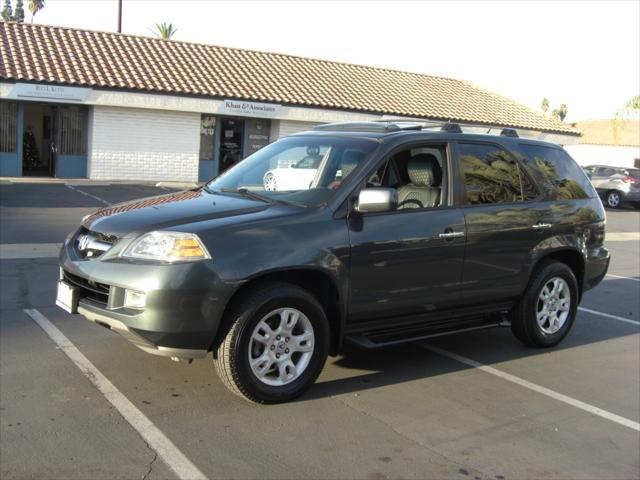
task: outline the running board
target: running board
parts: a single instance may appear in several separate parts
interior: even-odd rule
[[[463,328],[454,329],[446,331],[432,331],[424,330],[421,332],[414,332],[409,335],[395,334],[390,332],[386,333],[372,334],[359,334],[346,336],[346,340],[360,347],[368,349],[372,349],[391,346],[421,340],[460,333],[469,332],[502,326],[506,326],[504,322],[494,322]]]

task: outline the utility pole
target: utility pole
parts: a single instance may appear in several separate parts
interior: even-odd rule
[[[117,32],[120,33],[122,32],[122,0],[118,0],[118,17],[117,28]]]

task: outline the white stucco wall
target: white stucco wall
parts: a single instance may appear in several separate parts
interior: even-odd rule
[[[197,181],[198,175],[200,113],[130,108],[94,106],[90,121],[90,132],[88,158],[88,166],[89,178],[107,180],[183,181],[188,182]]]
[[[318,122],[308,122],[285,120],[272,120],[270,135],[270,141],[272,142],[280,138],[299,132],[312,129],[316,125],[321,124]]]
[[[577,145],[566,145],[565,148],[570,155],[574,158],[579,165],[585,166],[595,164],[607,165],[619,167],[634,167],[634,159],[640,158],[640,147],[609,146],[603,145],[597,145],[579,144]]]

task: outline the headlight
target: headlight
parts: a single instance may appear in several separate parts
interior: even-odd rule
[[[122,254],[123,257],[136,258],[169,262],[178,262],[193,261],[205,259],[211,259],[210,255],[196,234],[162,231],[155,231],[143,235],[135,240]]]

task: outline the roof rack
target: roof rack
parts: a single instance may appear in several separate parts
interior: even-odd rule
[[[380,120],[357,122],[343,122],[323,124],[313,127],[313,130],[339,131],[352,132],[389,133],[404,131],[417,131],[433,129],[437,129],[443,132],[459,134],[465,133],[462,129],[461,124],[449,121],[445,122],[424,121],[418,120],[414,121],[398,119],[398,120],[384,120]],[[517,131],[512,128],[502,128],[499,135],[504,137],[519,138]],[[497,130],[500,127],[489,126],[486,133]],[[481,128],[483,126],[475,125],[467,125],[467,127]]]
[[[365,132],[388,133],[406,130],[421,130],[423,126],[415,124],[409,124],[405,125],[398,122],[338,122],[318,125],[312,128],[315,130],[345,131],[354,132]]]
[[[516,130],[515,129],[507,128],[503,128],[500,134],[500,136],[511,137],[515,138],[519,138],[519,136]]]

